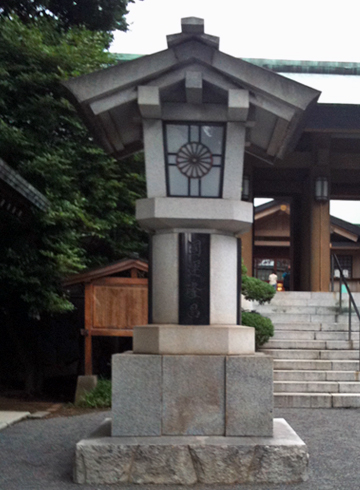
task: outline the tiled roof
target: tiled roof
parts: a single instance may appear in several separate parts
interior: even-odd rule
[[[321,74],[330,74],[353,75],[360,75],[360,63],[352,62],[334,62],[314,61],[292,60],[263,59],[249,58],[242,58],[243,60],[260,67],[268,69],[272,71],[286,73],[298,73]]]

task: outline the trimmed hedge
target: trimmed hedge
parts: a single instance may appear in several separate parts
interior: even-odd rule
[[[257,301],[261,304],[271,301],[275,294],[275,290],[272,286],[265,282],[253,277],[249,277],[245,275],[242,275],[242,293],[247,300],[253,300]]]
[[[269,340],[274,334],[274,327],[270,319],[259,314],[255,312],[249,312],[243,311],[241,324],[246,326],[255,327],[255,338],[256,350]]]

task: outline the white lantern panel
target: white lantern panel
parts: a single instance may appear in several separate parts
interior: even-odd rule
[[[208,147],[213,154],[221,155],[223,147],[223,138],[224,128],[221,126],[209,126],[205,125],[201,127],[201,142]]]
[[[168,169],[169,175],[170,195],[177,196],[183,196],[188,194],[188,178],[181,173],[176,166],[169,166]]]
[[[199,134],[200,130],[199,126],[192,126],[194,125],[190,126],[190,141],[197,142],[199,141]]]
[[[209,173],[201,179],[201,191],[203,197],[219,197],[220,191],[221,169],[220,167],[213,167]]]
[[[222,158],[219,156],[213,156],[213,166],[221,166],[222,164]]]
[[[208,197],[221,198],[224,163],[225,124],[215,123],[204,123],[182,122],[176,123],[164,123],[165,154],[167,173],[167,192],[169,196],[184,197]]]
[[[191,197],[195,197],[199,196],[199,179],[190,179],[190,195]]]
[[[167,124],[167,138],[168,152],[172,153],[176,153],[179,148],[188,142],[188,127],[185,125],[177,125]]]

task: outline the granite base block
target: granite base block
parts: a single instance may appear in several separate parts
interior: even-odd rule
[[[252,355],[254,356],[228,356],[226,362],[226,436],[272,436],[273,432],[273,362],[271,358],[267,356]]]
[[[198,483],[209,484],[281,483],[285,484],[298,482],[306,480],[308,475],[308,452],[305,444],[287,423],[284,419],[274,419],[274,437],[173,436],[147,437],[111,437],[111,420],[107,419],[90,437],[79,442],[76,447],[74,474],[74,482],[82,484],[166,484],[189,485]]]
[[[162,435],[224,435],[225,419],[225,358],[221,356],[163,356],[163,376]]]
[[[272,412],[273,406],[272,359],[262,354],[252,354],[244,356],[204,355],[157,355],[137,354],[129,353],[113,355],[112,436],[119,436],[271,436],[273,428]]]
[[[131,352],[112,356],[112,407],[113,421],[112,428],[114,436],[154,436],[161,435],[161,411],[162,389],[161,383],[162,371],[162,360],[160,356],[145,355],[139,356],[135,356]]]

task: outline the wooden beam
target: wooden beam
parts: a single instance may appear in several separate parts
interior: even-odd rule
[[[268,247],[272,246],[281,247],[290,247],[290,241],[275,241],[277,240],[269,241],[255,240],[254,246]]]
[[[135,278],[129,277],[131,278],[121,277],[105,277],[94,280],[92,284],[96,286],[99,285],[115,285],[138,286],[143,286],[148,284],[148,279],[144,278]]]

